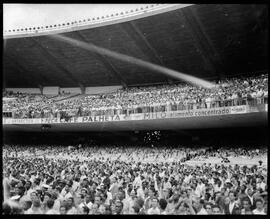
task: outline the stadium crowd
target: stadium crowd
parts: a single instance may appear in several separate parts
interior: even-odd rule
[[[69,147],[48,145],[41,146],[3,145],[3,185],[4,191],[3,214],[10,214],[142,214],[206,215],[211,214],[267,214],[267,168],[265,160],[268,156],[266,147],[247,150],[241,147],[235,148],[199,147],[189,148],[181,146],[174,148],[170,148],[114,146],[92,146],[82,145]],[[240,165],[229,162],[242,156],[251,162],[246,165]],[[194,159],[203,163],[195,165],[187,162]],[[213,157],[220,158],[217,162],[213,162]]]
[[[77,98],[69,99],[62,101],[56,101],[43,95],[17,94],[13,94],[9,92],[4,92],[2,97],[8,97],[3,100],[3,111],[8,112],[13,112],[13,118],[61,118],[77,116],[113,115],[123,113],[159,112],[163,111],[196,109],[240,105],[245,105],[254,100],[259,104],[268,101],[268,74],[263,74],[258,76],[235,78],[219,81],[214,88],[208,89],[187,84],[167,85],[163,85],[144,87],[138,87],[121,89],[116,92],[108,94],[92,95],[81,95]]]

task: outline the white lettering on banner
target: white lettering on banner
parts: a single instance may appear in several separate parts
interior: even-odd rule
[[[230,108],[216,108],[212,109],[208,109],[184,111],[165,112],[147,113],[144,114],[144,118],[145,120],[150,119],[154,119],[173,118],[181,118],[196,117],[207,116],[222,115],[231,114],[231,112]]]
[[[202,117],[203,116],[217,116],[231,114],[247,113],[247,106],[236,106],[234,107],[225,107],[221,108],[201,109],[194,110],[178,111],[162,112],[146,113],[142,113],[126,115],[120,114],[122,115],[112,115],[114,116],[109,115],[95,116],[73,117],[68,118],[64,119],[56,118],[50,118],[20,119],[2,118],[3,124],[47,124],[70,123],[80,123],[103,122],[126,121],[157,119],[174,118]],[[265,109],[267,111],[267,105]]]
[[[110,115],[105,115],[103,116],[90,116],[78,117],[77,120],[78,123],[82,123],[95,122],[103,122],[120,121],[129,120],[127,116],[125,115],[116,115],[110,116],[112,115],[108,116]]]
[[[246,105],[242,105],[244,106],[237,106],[231,107],[231,113],[233,114],[246,113],[247,112],[247,108]]]
[[[60,119],[58,118],[42,118],[41,121],[41,123],[49,124],[54,123],[60,123]]]

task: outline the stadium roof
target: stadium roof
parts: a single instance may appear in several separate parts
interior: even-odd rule
[[[64,36],[86,42],[163,66],[191,75],[207,79],[216,79],[241,73],[256,72],[268,70],[268,18],[268,5],[252,5],[206,4],[204,5],[194,5],[134,20],[99,27],[84,29],[63,33]],[[171,82],[176,80],[164,75],[147,70],[130,63],[126,63],[82,49],[77,46],[58,41],[45,35],[33,37],[24,37],[4,40],[3,72],[4,80],[4,87],[22,87],[55,86],[68,87],[118,85],[130,85]]]

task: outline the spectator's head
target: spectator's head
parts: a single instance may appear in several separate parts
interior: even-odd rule
[[[101,197],[97,195],[96,194],[94,201],[94,203],[98,205],[98,207],[101,203]]]
[[[7,203],[3,203],[2,206],[2,212],[4,215],[8,215],[12,214],[12,210],[11,206]]]
[[[116,201],[115,208],[116,214],[120,214],[122,211],[123,207],[123,203],[119,200],[120,201]]]
[[[71,188],[72,188],[72,184],[71,183],[67,183],[65,186],[65,188],[66,192],[70,192]]]
[[[256,208],[257,209],[261,211],[264,207],[264,202],[262,198],[259,198],[255,200]]]
[[[20,184],[18,184],[15,188],[15,194],[18,195],[22,196],[24,194],[25,188]]]
[[[247,210],[245,211],[250,210],[251,204],[250,205],[250,200],[248,199],[244,199],[242,202],[243,209]]]
[[[83,206],[82,209],[82,213],[88,215],[90,210],[89,209],[87,206]]]
[[[212,208],[212,214],[217,215],[222,214],[221,209],[218,205],[214,205]]]
[[[234,202],[235,200],[235,192],[234,191],[230,191],[229,194],[229,196],[230,202]]]
[[[42,200],[46,203],[52,196],[50,193],[46,192],[45,192],[44,196],[44,200]]]
[[[30,189],[32,185],[31,181],[27,180],[29,181],[26,181],[25,187],[27,191],[28,190]]]
[[[195,200],[193,205],[197,212],[198,212],[203,208],[204,204],[204,200],[202,199],[198,199],[196,200]]]
[[[106,215],[110,215],[111,214],[111,210],[110,205],[105,205],[105,213]]]
[[[59,209],[59,211],[61,215],[65,215],[67,213],[67,209],[65,205],[61,205]]]
[[[98,204],[94,203],[92,206],[92,214],[99,214],[100,212],[99,213],[99,208]]]
[[[112,214],[116,212],[116,205],[113,201],[110,206],[110,210]]]
[[[155,196],[155,189],[151,187],[149,190],[149,197],[152,198]]]
[[[35,199],[34,201],[33,199],[32,206],[36,208],[42,207],[41,206],[41,204],[39,199]]]
[[[159,204],[161,210],[164,211],[166,209],[167,205],[167,201],[164,199],[160,199]]]
[[[119,190],[117,196],[118,199],[121,200],[121,201],[125,199],[125,191],[121,190]]]
[[[151,203],[153,208],[157,208],[159,203],[157,198],[153,198]]]
[[[32,202],[37,198],[38,198],[38,195],[36,191],[33,191],[32,193],[31,191],[30,198]]]
[[[72,208],[72,207],[74,204],[74,198],[73,197],[69,197],[67,200],[66,205],[68,209]]]
[[[212,205],[210,203],[206,203],[205,206],[205,208],[208,214],[211,215],[212,213]]]
[[[130,195],[132,199],[136,198],[136,194],[134,190],[133,189],[130,193]]]
[[[251,196],[253,195],[253,189],[252,188],[248,188],[247,191],[248,195]]]
[[[54,205],[54,200],[50,198],[49,198],[46,203],[47,203],[47,207],[50,209],[52,209]]]

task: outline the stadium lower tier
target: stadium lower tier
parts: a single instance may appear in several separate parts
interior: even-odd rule
[[[137,146],[96,145],[92,142],[70,146],[44,145],[3,145],[3,179],[4,191],[3,214],[107,214],[147,214],[192,215],[231,214],[233,210],[235,214],[267,214],[267,147],[262,145],[246,147],[195,146],[161,147],[147,146],[143,147]],[[234,208],[229,207],[233,204]]]

